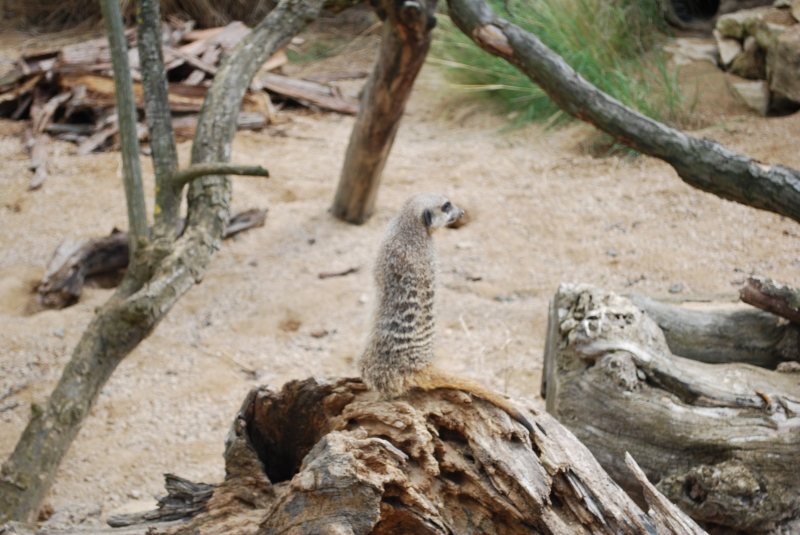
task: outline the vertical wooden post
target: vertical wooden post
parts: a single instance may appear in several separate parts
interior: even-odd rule
[[[363,224],[372,214],[383,168],[387,159],[408,97],[416,77],[423,63],[431,42],[431,31],[435,25],[435,13],[437,0],[382,0],[377,13],[384,21],[381,45],[374,69],[365,87],[358,116],[351,135],[332,210],[336,217],[355,224]]]

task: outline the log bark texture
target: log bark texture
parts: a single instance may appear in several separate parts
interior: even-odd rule
[[[800,222],[800,172],[780,165],[765,165],[752,158],[738,154],[709,139],[698,139],[653,120],[625,106],[585,80],[560,57],[546,46],[534,35],[499,17],[484,0],[448,0],[449,13],[454,23],[481,48],[510,62],[544,90],[561,108],[572,116],[592,124],[611,135],[617,140],[643,153],[660,159],[670,164],[687,184],[726,199],[781,214]]]
[[[625,452],[630,452],[656,487],[694,519],[712,525],[726,526],[747,533],[793,533],[800,528],[800,478],[796,477],[800,459],[800,375],[780,373],[744,364],[709,364],[673,355],[661,329],[642,309],[627,298],[587,285],[562,284],[551,305],[546,344],[544,386],[548,411],[561,421],[588,447],[612,477],[625,489],[635,491],[639,485],[623,462]],[[750,330],[741,330],[741,341],[750,345]],[[731,348],[738,344],[730,331],[726,335]]]
[[[525,414],[536,428],[532,435],[501,410],[482,400],[457,391],[414,392],[394,401],[379,401],[358,379],[312,380],[288,382],[279,393],[267,387],[255,388],[247,397],[226,441],[226,481],[216,489],[204,512],[185,525],[166,531],[170,535],[206,535],[227,533],[290,534],[505,534],[604,534],[705,533],[677,511],[664,515],[691,528],[677,532],[642,511],[603,471],[585,447],[550,415],[529,410]]]
[[[745,302],[791,321],[795,325],[800,326],[800,290],[768,278],[758,277],[751,277],[740,291],[741,300]]]
[[[438,0],[406,0],[399,2],[392,0],[382,0],[377,13],[384,21],[381,43],[375,66],[365,86],[355,125],[352,131],[332,209],[334,215],[343,220],[357,224],[363,224],[373,212],[382,172],[398,129],[407,99],[430,46]]]
[[[663,332],[670,350],[674,354],[697,361],[717,364],[726,363],[750,364],[773,370],[783,361],[800,361],[800,325],[783,322],[770,313],[751,308],[730,310],[693,310],[671,305],[640,295],[631,295],[630,300],[652,318]]]

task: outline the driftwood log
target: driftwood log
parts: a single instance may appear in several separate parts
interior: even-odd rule
[[[128,266],[130,255],[128,233],[114,229],[109,236],[83,240],[66,239],[55,252],[48,265],[44,278],[37,291],[39,303],[46,308],[59,309],[71,306],[79,300],[86,278],[95,275],[113,273]],[[234,215],[229,221],[223,234],[223,239],[229,238],[242,231],[250,228],[264,225],[266,218],[266,209],[252,209]],[[181,220],[177,234],[180,234],[185,222]]]
[[[501,410],[481,400],[456,391],[415,392],[393,401],[379,401],[358,379],[312,380],[288,382],[279,393],[265,386],[250,391],[227,437],[225,453],[226,477],[205,503],[203,511],[185,524],[160,528],[150,523],[126,534],[209,535],[226,533],[293,534],[534,534],[700,534],[705,533],[650,486],[632,459],[630,477],[642,481],[651,512],[645,513],[612,481],[582,444],[550,415],[530,409],[524,414],[536,427],[532,435]],[[189,488],[182,501],[194,504],[207,498],[204,487],[198,495]],[[156,513],[141,516],[145,520],[159,517]],[[115,518],[117,524],[131,524],[125,519]]]
[[[551,303],[546,342],[543,388],[549,412],[566,425],[592,452],[611,476],[625,489],[637,493],[640,486],[624,463],[624,452],[630,452],[656,487],[697,521],[750,533],[797,533],[800,528],[800,374],[780,373],[752,365],[729,362],[735,359],[771,367],[778,361],[798,358],[797,326],[788,324],[779,327],[779,318],[759,311],[711,313],[707,319],[698,319],[704,312],[682,310],[639,297],[633,300],[587,285],[563,284]],[[694,346],[686,337],[699,333]]]

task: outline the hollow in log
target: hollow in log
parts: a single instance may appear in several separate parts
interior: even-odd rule
[[[322,382],[310,379],[287,383],[279,393],[267,387],[254,388],[247,397],[226,440],[226,478],[207,503],[203,512],[184,525],[167,529],[169,535],[206,535],[239,532],[266,534],[448,534],[459,533],[510,534],[546,533],[551,534],[705,534],[682,512],[670,509],[656,490],[648,493],[654,517],[645,513],[606,475],[585,447],[550,415],[528,408],[525,415],[535,425],[532,435],[500,409],[482,400],[454,390],[417,391],[391,401],[380,401],[357,378]]]

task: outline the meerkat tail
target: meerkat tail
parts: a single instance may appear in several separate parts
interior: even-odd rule
[[[534,429],[531,424],[509,400],[485,386],[476,381],[448,373],[434,366],[429,366],[422,369],[409,380],[415,387],[426,391],[441,388],[447,388],[471,393],[495,405],[524,426],[532,434]]]

